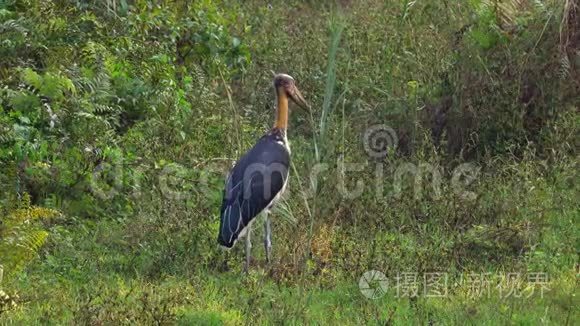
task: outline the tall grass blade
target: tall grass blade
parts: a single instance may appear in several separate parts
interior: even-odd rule
[[[323,143],[325,136],[328,122],[332,109],[332,100],[335,91],[336,77],[336,57],[340,41],[345,25],[344,21],[341,17],[331,19],[330,26],[331,41],[328,56],[327,73],[325,92],[320,121],[319,141]]]

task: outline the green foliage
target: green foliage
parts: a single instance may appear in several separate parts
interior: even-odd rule
[[[3,276],[7,279],[14,276],[23,269],[23,267],[35,258],[39,250],[44,243],[49,233],[38,225],[37,220],[55,217],[58,213],[54,210],[38,207],[30,206],[30,199],[26,193],[21,202],[17,208],[2,217],[0,225],[0,266],[3,271]]]

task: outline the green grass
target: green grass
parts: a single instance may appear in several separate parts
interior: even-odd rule
[[[479,324],[509,323],[514,324],[566,324],[578,319],[578,313],[574,308],[578,304],[576,277],[573,271],[553,279],[549,289],[541,299],[539,292],[530,298],[501,298],[496,289],[479,300],[460,294],[460,289],[444,298],[398,298],[394,291],[390,291],[383,297],[377,300],[370,300],[360,294],[356,279],[342,279],[331,288],[320,287],[314,284],[304,287],[293,285],[276,284],[260,270],[255,270],[248,276],[237,274],[228,275],[207,273],[202,276],[184,279],[168,276],[156,281],[150,281],[139,278],[126,279],[121,276],[108,273],[104,275],[94,274],[87,284],[79,286],[79,281],[57,279],[27,280],[34,283],[35,293],[21,293],[22,298],[31,302],[11,313],[3,321],[31,324],[47,321],[58,321],[62,323],[153,323],[158,321],[182,323],[223,324],[237,324],[249,322],[276,324],[281,322],[290,324],[313,323],[323,324],[340,322],[348,324],[373,323],[383,324],[389,320],[395,324],[422,323],[434,322],[448,324],[467,322]]]
[[[11,283],[11,288],[17,289],[23,304],[3,317],[6,322],[33,324],[45,321],[58,321],[62,323],[145,323],[166,322],[214,324],[267,323],[345,323],[349,324],[390,322],[397,324],[433,322],[447,324],[467,322],[478,324],[534,324],[541,323],[568,324],[577,319],[578,289],[575,246],[578,242],[577,225],[577,205],[573,199],[576,189],[559,188],[544,179],[526,180],[534,190],[529,192],[497,180],[490,183],[496,187],[497,196],[506,196],[516,207],[509,206],[501,209],[517,211],[509,214],[509,219],[536,220],[542,229],[529,239],[531,246],[524,254],[511,252],[512,248],[504,249],[499,242],[512,240],[498,235],[482,233],[476,243],[456,243],[473,251],[472,264],[450,263],[443,241],[450,236],[435,225],[427,226],[427,232],[422,238],[408,232],[379,231],[372,239],[355,239],[343,230],[331,239],[332,257],[323,266],[316,256],[309,260],[307,270],[298,274],[283,269],[287,260],[283,235],[275,234],[276,263],[267,267],[255,265],[247,276],[242,273],[242,255],[240,250],[234,250],[229,260],[230,271],[221,272],[213,266],[222,264],[215,253],[204,253],[211,257],[204,261],[189,260],[181,250],[209,250],[201,248],[178,248],[173,241],[192,231],[186,230],[165,233],[156,229],[139,239],[124,240],[131,229],[140,228],[137,233],[145,231],[146,226],[134,220],[117,222],[108,220],[52,228],[50,242],[41,258],[26,273]],[[419,276],[439,270],[448,274],[447,295],[442,298],[433,298],[422,295],[415,299],[400,297],[395,288],[395,278],[399,273],[416,272]],[[509,273],[519,273],[520,286],[515,289],[526,292],[526,273],[542,272],[549,276],[548,288],[541,297],[538,287],[531,297],[504,297],[497,285],[508,286],[499,279]],[[359,290],[358,283],[363,271],[375,269],[386,273],[390,280],[388,293],[377,300],[366,299]],[[468,283],[461,283],[461,277],[470,273],[490,273],[490,293],[480,298],[470,294]],[[176,220],[163,220],[167,228],[175,230]],[[260,245],[254,248],[256,260],[263,260]],[[482,208],[491,203],[491,199],[482,199]],[[361,265],[352,265],[360,254]],[[276,221],[277,230],[283,229],[282,222]],[[496,262],[482,255],[490,253]],[[530,169],[516,164],[512,168]],[[195,254],[202,259],[204,252]]]

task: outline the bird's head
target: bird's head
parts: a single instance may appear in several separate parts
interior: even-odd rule
[[[286,74],[274,74],[274,86],[279,95],[282,91],[295,103],[299,106],[304,109],[310,109],[310,105],[306,101],[297,87],[294,78]]]

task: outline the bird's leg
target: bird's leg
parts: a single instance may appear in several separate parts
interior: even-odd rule
[[[265,211],[265,216],[264,229],[265,233],[264,238],[264,245],[266,254],[266,258],[268,264],[271,260],[271,250],[272,246],[271,237],[271,227],[269,217],[269,213]]]
[[[246,260],[245,262],[244,271],[247,273],[249,273],[249,269],[251,252],[251,228],[249,225],[248,228],[245,241]]]

